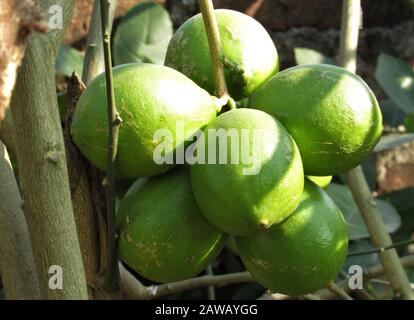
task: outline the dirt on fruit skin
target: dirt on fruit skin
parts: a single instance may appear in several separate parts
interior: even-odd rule
[[[133,269],[145,278],[158,282],[170,282],[183,280],[195,276],[207,267],[216,257],[222,249],[227,239],[227,235],[208,223],[198,208],[191,191],[190,172],[189,167],[180,167],[162,175],[147,179],[140,179],[134,183],[120,203],[117,219],[118,228],[120,235],[119,245],[121,258]]]

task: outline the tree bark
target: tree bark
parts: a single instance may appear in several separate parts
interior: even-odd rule
[[[0,142],[0,245],[0,272],[6,299],[36,299],[40,298],[40,293],[38,281],[34,263],[32,250],[25,218],[21,206],[22,202],[6,147]]]
[[[7,148],[10,153],[15,154],[15,146],[13,129],[13,125],[12,116],[10,112],[10,110],[6,110],[4,119],[0,122],[0,139],[4,144]]]
[[[11,108],[15,132],[16,144],[16,152],[19,168],[21,189],[24,202],[23,207],[27,220],[31,238],[35,262],[41,290],[41,297],[47,299],[88,299],[84,267],[83,266],[71,200],[64,145],[55,90],[54,69],[54,63],[57,49],[61,42],[64,30],[71,16],[74,0],[43,0],[39,3],[46,14],[51,5],[61,6],[63,15],[63,28],[50,31],[47,36],[31,35],[28,40],[25,57],[19,72],[12,99]],[[54,274],[49,274],[51,266],[59,266],[62,273],[62,288],[57,281],[57,288],[51,287],[49,282]]]
[[[36,30],[45,32],[47,28],[46,25],[40,22],[41,16],[34,4],[33,0],[22,0],[18,1],[12,0],[2,0],[0,3],[0,90],[0,121],[4,118],[5,110],[9,106],[13,88],[15,84],[17,72],[23,58],[25,46],[25,41],[27,36],[31,30]]]
[[[107,233],[105,196],[105,192],[102,182],[102,176],[99,170],[92,166],[82,155],[73,143],[70,134],[70,127],[77,102],[87,83],[98,74],[104,71],[104,65],[99,1],[95,1],[89,29],[83,69],[82,81],[74,74],[70,80],[68,88],[69,101],[65,124],[65,140],[67,160],[73,206],[86,276],[92,298],[99,299],[116,299],[120,297],[119,292],[115,292],[109,288],[105,288],[100,280],[105,271],[106,257]],[[116,1],[111,2],[109,21],[111,27],[116,6]]]

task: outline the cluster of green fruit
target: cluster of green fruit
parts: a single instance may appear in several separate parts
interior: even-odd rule
[[[117,215],[120,255],[126,263],[144,277],[157,282],[172,282],[195,276],[213,262],[227,241],[229,233],[234,237],[238,252],[246,268],[259,283],[273,291],[293,295],[299,295],[317,290],[335,277],[344,262],[348,243],[345,223],[340,210],[321,187],[329,184],[331,176],[348,170],[358,165],[373,149],[381,134],[381,115],[375,97],[363,80],[341,68],[327,65],[298,66],[279,72],[277,51],[271,38],[257,21],[241,13],[228,10],[216,10],[224,56],[225,75],[230,95],[238,100],[248,98],[247,107],[223,112],[217,106],[208,43],[201,14],[192,17],[177,30],[169,45],[164,66],[149,64],[125,64],[113,69],[116,105],[123,121],[119,133],[116,173],[118,178],[138,178],[121,200]],[[99,169],[106,170],[107,130],[105,79],[103,74],[95,78],[80,97],[71,128],[73,140],[85,156]],[[175,149],[170,150],[175,156],[178,148],[186,148],[199,130],[232,130],[241,136],[259,129],[260,135],[249,134],[247,140],[227,141],[205,135],[201,146],[201,138],[196,144],[197,152],[208,145],[215,145],[217,151],[223,147],[228,156],[235,155],[242,157],[244,150],[248,150],[248,158],[259,166],[255,174],[245,174],[248,163],[220,163],[218,154],[210,155],[215,161],[178,166],[154,163],[153,153],[161,141],[154,141],[154,131],[165,129],[173,133],[171,139]],[[184,135],[175,134],[177,121],[184,122]]]

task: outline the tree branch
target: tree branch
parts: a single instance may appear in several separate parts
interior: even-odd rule
[[[71,140],[70,128],[78,100],[85,87],[84,83],[87,83],[98,74],[104,71],[104,60],[99,1],[94,1],[94,5],[87,38],[87,45],[84,62],[82,79],[83,83],[75,73],[69,81],[68,90],[69,99],[65,124],[65,143],[73,207],[87,280],[91,297],[98,299],[114,299],[119,297],[119,293],[103,287],[99,279],[104,273],[106,263],[107,233],[105,194],[100,171],[91,165],[82,155]],[[109,25],[112,26],[116,4],[116,0],[112,0],[109,17]]]
[[[241,283],[256,282],[248,272],[242,272],[223,275],[209,276],[204,276],[193,278],[178,282],[163,284],[156,286],[145,286],[138,280],[121,264],[119,266],[121,278],[121,287],[122,295],[125,299],[138,300],[153,299],[162,297],[171,294],[183,291],[190,290],[212,286],[220,287],[233,284]],[[384,274],[384,267],[380,264],[369,268],[364,271],[364,282],[370,279]],[[333,298],[336,294],[326,287],[314,293],[309,298],[319,297],[323,299]],[[414,267],[414,255],[410,255],[401,258],[401,264],[405,267]],[[348,279],[335,284],[336,287],[346,292],[353,291],[349,288]],[[266,299],[266,294],[261,298]]]
[[[97,75],[105,71],[105,65],[103,57],[104,55],[103,51],[101,19],[100,16],[100,1],[94,1],[93,10],[88,32],[84,63],[82,76],[82,80],[86,85]],[[116,7],[117,3],[117,0],[112,0],[109,9],[109,14],[108,21],[109,27],[109,32],[111,32]]]
[[[5,111],[9,105],[16,79],[18,69],[24,56],[25,45],[28,34],[33,30],[42,32],[46,32],[47,26],[41,21],[42,17],[32,0],[23,0],[19,1],[11,0],[2,0],[0,3],[0,91],[0,122],[4,117]]]
[[[1,121],[0,122],[0,140],[4,143],[8,150],[11,154],[15,154],[16,153],[15,140],[15,135],[14,133],[12,116],[10,110],[6,110],[5,116],[3,120]]]
[[[60,30],[51,30],[47,36],[40,36],[33,33],[29,38],[24,59],[20,69],[12,99],[11,108],[16,138],[16,152],[19,168],[21,189],[24,202],[23,207],[27,221],[32,243],[34,258],[41,291],[41,297],[45,299],[87,299],[87,289],[75,221],[72,208],[66,163],[65,152],[56,96],[54,62],[57,49],[61,42],[65,27]],[[64,27],[69,22],[75,1],[61,0],[41,0],[40,4],[46,13],[51,5],[59,5],[62,9]],[[63,276],[63,285],[61,290],[52,290],[49,286],[49,268],[56,265],[62,268]]]
[[[339,286],[338,286],[333,282],[331,282],[325,287],[336,295],[340,297],[345,300],[353,300],[345,291],[344,289]]]
[[[108,237],[107,242],[107,263],[102,280],[106,288],[111,288],[114,292],[119,291],[119,274],[117,248],[116,226],[115,205],[115,173],[118,138],[119,127],[122,121],[116,109],[112,69],[111,51],[110,44],[109,9],[111,5],[111,0],[100,0],[100,6],[103,46],[105,65],[108,126],[107,170],[107,175],[104,181],[104,185],[106,189],[107,223],[107,233]]]
[[[25,218],[21,206],[22,202],[14,174],[6,148],[0,140],[0,230],[0,272],[4,288],[4,292],[7,299],[27,299],[31,300],[40,298],[40,291],[34,263],[32,250]]]
[[[123,297],[133,300],[150,299],[159,298],[171,294],[183,291],[196,289],[211,286],[215,286],[219,287],[234,284],[248,282],[255,282],[255,281],[248,272],[242,272],[223,275],[219,275],[213,276],[207,275],[172,283],[163,284],[156,286],[145,286],[134,277],[124,266],[120,264],[121,284],[121,289]]]
[[[380,212],[372,195],[363,173],[362,168],[359,166],[346,174],[347,182],[349,186],[362,215],[364,221],[370,234],[371,239],[375,247],[388,247],[392,246],[392,241],[387,231]],[[352,72],[356,72],[356,54],[358,43],[358,38],[360,21],[361,5],[360,0],[343,0],[343,10],[340,46],[340,65]],[[406,274],[399,260],[395,248],[378,253],[385,270],[386,274],[394,290],[401,294],[402,298],[407,299],[414,299],[414,294],[411,288]]]

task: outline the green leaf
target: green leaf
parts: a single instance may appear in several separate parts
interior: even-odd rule
[[[55,68],[57,72],[62,74],[67,77],[71,77],[74,70],[78,75],[82,75],[83,63],[84,58],[83,54],[79,51],[65,44],[62,44],[58,51],[58,52],[55,64]]]
[[[326,190],[327,192],[335,202],[341,210],[347,223],[348,233],[349,240],[363,239],[369,237],[369,235],[359,210],[353,198],[350,190],[347,186],[334,183],[331,183]],[[382,215],[388,232],[391,233],[396,231],[401,226],[401,219],[394,207],[389,203],[383,200],[375,199],[377,205]]]
[[[401,60],[386,54],[380,54],[375,72],[375,77],[388,96],[398,105],[400,109],[406,113],[414,113],[414,74],[409,65]]]
[[[379,263],[379,258],[377,253],[370,253],[368,254],[352,256],[348,256],[345,261],[344,266],[345,271],[347,271],[351,265],[358,265],[364,268],[369,267],[375,265]],[[351,241],[349,244],[348,251],[349,253],[362,252],[369,251],[375,249],[370,240],[371,239],[360,239],[362,240]]]
[[[404,123],[406,130],[406,132],[410,133],[414,133],[414,113],[407,115],[404,119]]]
[[[172,23],[168,13],[162,6],[152,2],[145,2],[134,7],[126,13],[116,31],[113,42],[113,52],[115,64],[120,64],[138,62],[162,64],[164,63],[167,47],[173,33]]]
[[[374,149],[374,152],[379,153],[377,152],[382,152],[384,151],[393,149],[403,144],[409,143],[410,142],[414,140],[414,134],[390,134],[382,137],[381,138],[379,142]]]
[[[379,104],[381,111],[383,120],[383,124],[395,128],[404,123],[404,118],[405,112],[402,111],[396,104],[396,103],[391,100],[387,99],[388,100],[383,100],[379,102]]]
[[[294,47],[294,52],[295,60],[297,65],[308,64],[326,64],[335,65],[335,61],[331,58],[327,57],[319,52],[312,49],[306,48],[296,47],[295,49]]]

